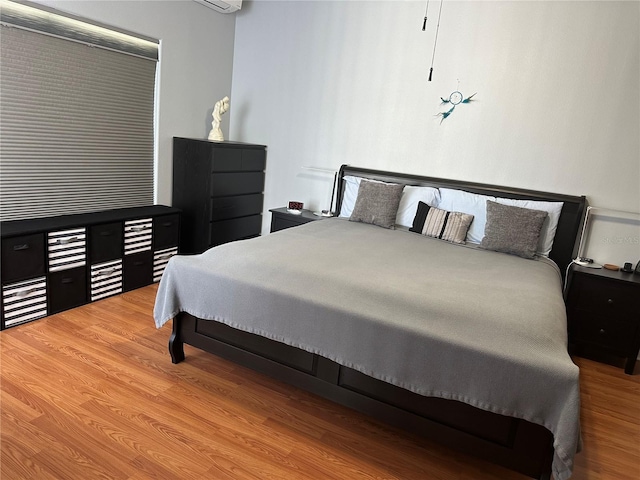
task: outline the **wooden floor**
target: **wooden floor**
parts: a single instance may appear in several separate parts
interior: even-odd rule
[[[398,479],[513,480],[525,477],[384,426],[359,414],[187,346],[187,361],[172,365],[166,347],[171,325],[156,331],[151,314],[157,286],[151,286],[1,332],[1,479],[8,479],[246,479]],[[577,456],[574,479],[640,480],[640,375],[627,376],[619,368],[577,358],[581,374],[584,451]]]

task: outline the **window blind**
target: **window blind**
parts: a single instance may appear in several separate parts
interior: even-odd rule
[[[154,147],[154,107],[156,60],[135,52],[126,52],[116,47],[63,38],[64,28],[45,33],[8,23],[3,2],[0,48],[2,71],[0,78],[0,219],[4,221],[148,205],[153,204]]]

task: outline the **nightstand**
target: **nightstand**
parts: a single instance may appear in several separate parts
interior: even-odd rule
[[[579,355],[591,351],[602,354],[611,354],[625,358],[625,373],[632,375],[640,347],[640,275],[602,269],[592,269],[574,265],[571,269],[567,294],[567,305],[569,344],[573,352]]]
[[[300,214],[291,214],[286,207],[281,207],[283,208],[270,209],[272,216],[270,231],[271,233],[288,228],[297,226],[314,221],[321,220],[328,217],[317,216],[311,210],[302,210]]]

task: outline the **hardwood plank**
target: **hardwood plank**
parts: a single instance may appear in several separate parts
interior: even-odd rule
[[[1,467],[0,472],[4,478],[28,480],[26,479],[58,480],[56,476],[49,472],[40,464],[34,462],[32,458],[39,452],[33,451],[23,443],[17,444],[15,437],[11,437],[7,435],[1,435],[0,440],[2,447],[0,455],[0,463]]]
[[[62,443],[71,447],[80,456],[87,459],[87,466],[91,467],[93,475],[104,476],[105,478],[126,479],[136,472],[128,464],[128,457],[132,457],[132,453],[118,441],[104,441],[103,436],[114,438],[109,435],[104,435],[105,430],[110,433],[114,432],[113,428],[101,422],[97,422],[85,415],[81,419],[79,411],[74,418],[59,412],[51,411],[30,423],[45,431],[55,431],[57,440]],[[49,459],[48,466],[56,464],[58,474],[64,475],[65,467],[64,462],[60,462],[57,455],[43,448],[33,458]]]
[[[521,475],[456,452],[385,425],[353,411],[188,346],[184,347],[188,360],[173,366],[166,348],[171,325],[155,330],[152,313],[157,284],[0,332],[0,408],[1,478],[22,479],[96,478],[129,480],[156,479],[308,479],[349,480],[354,479],[525,480]],[[637,480],[640,476],[640,375],[627,376],[620,368],[575,357],[581,372],[583,451],[577,455],[573,480]]]
[[[131,452],[142,456],[165,469],[172,471],[174,475],[189,479],[200,479],[206,469],[202,464],[200,456],[193,452],[189,444],[181,443],[176,443],[165,437],[160,429],[150,425],[146,422],[136,419],[136,412],[129,412],[127,401],[116,404],[112,402],[105,402],[101,405],[91,400],[83,404],[83,408],[95,418],[112,426],[118,433],[119,441],[127,446]]]
[[[17,416],[28,422],[41,415],[43,412],[38,410],[35,406],[29,404],[29,399],[25,397],[25,401],[20,400],[10,393],[10,386],[6,385],[3,385],[4,389],[0,390],[0,405],[5,408],[13,412]]]
[[[76,449],[77,445],[66,443],[60,439],[58,430],[42,430],[31,422],[25,422],[14,416],[9,412],[2,410],[1,416],[2,422],[2,439],[9,435],[24,443],[33,442],[34,446],[39,447],[39,451],[33,455],[28,457],[32,464],[34,469],[42,469],[52,473],[54,478],[71,478],[67,472],[71,469],[74,473],[75,478],[94,478],[101,479],[112,478],[105,472],[95,466],[90,456],[84,455]]]

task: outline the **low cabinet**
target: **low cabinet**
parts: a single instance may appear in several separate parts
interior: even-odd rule
[[[2,236],[0,278],[2,287],[1,330],[159,281],[170,257],[179,252],[180,210],[173,207],[155,206],[112,210],[86,214],[3,222],[0,227]]]
[[[567,307],[569,342],[572,353],[580,354],[593,352],[597,355],[605,354],[625,358],[624,369],[627,374],[633,374],[640,347],[640,275],[602,269],[591,269],[574,265],[571,269],[567,297]]]

